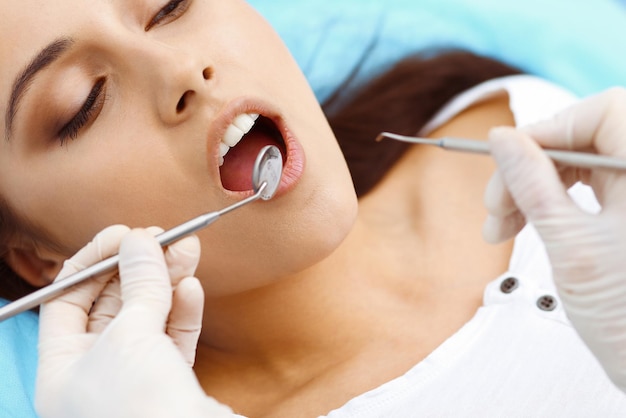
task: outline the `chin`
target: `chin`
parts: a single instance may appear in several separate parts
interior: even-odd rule
[[[293,243],[296,248],[300,247],[300,251],[295,251],[291,250],[292,258],[290,264],[293,269],[287,273],[296,274],[314,266],[334,253],[349,234],[353,227],[357,216],[358,208],[357,200],[355,195],[350,195],[354,199],[347,199],[345,194],[334,207],[327,212],[329,216],[319,219],[317,223],[311,222],[299,237],[300,243],[295,242]],[[333,207],[330,203],[327,208]]]
[[[286,216],[281,219],[263,223],[259,228],[259,218],[237,223],[238,231],[245,231],[244,235],[228,241],[237,242],[236,247],[227,248],[227,241],[216,242],[209,238],[210,242],[203,246],[203,255],[198,268],[198,276],[203,283],[207,298],[234,295],[267,286],[282,280],[288,280],[313,268],[333,254],[352,230],[358,210],[358,204],[353,189],[349,192],[336,190],[332,192],[325,190],[321,196],[317,192],[311,200],[319,203],[305,204],[299,210],[286,200],[285,204],[293,216]]]

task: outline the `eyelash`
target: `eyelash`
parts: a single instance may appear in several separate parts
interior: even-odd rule
[[[63,126],[59,132],[59,138],[62,146],[68,140],[72,140],[76,138],[84,126],[86,126],[93,117],[95,113],[99,112],[104,104],[105,96],[103,93],[106,82],[106,78],[99,78],[96,82],[80,110],[67,124]],[[145,28],[146,32],[159,23],[163,23],[167,18],[170,22],[179,18],[189,7],[191,0],[171,0],[163,7],[158,12],[151,20]]]
[[[146,31],[150,30],[153,27],[158,24],[163,22],[165,19],[169,19],[169,22],[175,20],[183,14],[187,9],[191,1],[192,0],[171,0],[154,16],[145,28]]]
[[[81,108],[71,120],[67,124],[63,126],[59,132],[59,138],[62,146],[67,140],[76,138],[81,130],[103,106],[105,100],[104,89],[106,82],[106,78],[99,78],[96,82]]]

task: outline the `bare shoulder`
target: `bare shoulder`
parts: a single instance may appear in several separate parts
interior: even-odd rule
[[[502,93],[483,101],[474,104],[428,135],[429,137],[436,138],[446,136],[456,136],[473,139],[486,139],[490,129],[496,126],[514,126],[515,122],[514,117],[509,105],[509,95],[505,92]]]

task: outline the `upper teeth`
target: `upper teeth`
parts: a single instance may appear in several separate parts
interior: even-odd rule
[[[254,125],[259,116],[258,114],[241,114],[235,118],[229,127],[227,128],[219,148],[220,158],[219,163],[220,167],[224,161],[224,157],[230,149],[239,143],[245,134],[249,132]]]

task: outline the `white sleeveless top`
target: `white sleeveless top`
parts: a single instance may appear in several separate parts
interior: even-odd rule
[[[484,293],[484,304],[470,321],[427,357],[402,376],[353,399],[342,407],[329,413],[327,418],[455,417],[569,417],[626,417],[626,396],[614,386],[568,322],[554,289],[548,258],[535,230],[528,225],[516,238],[509,270],[488,285]],[[440,126],[471,105],[505,91],[509,93],[510,105],[518,127],[550,116],[577,100],[570,93],[548,82],[531,76],[519,75],[488,81],[461,94],[444,107],[420,133],[424,135]],[[570,190],[581,206],[591,211],[599,209],[593,194],[586,186],[578,184]]]
[[[467,417],[541,417],[552,418],[626,417],[626,395],[613,386],[602,369],[569,323],[554,289],[548,258],[535,230],[528,225],[517,235],[508,270],[485,287],[484,303],[472,319],[427,357],[403,375],[353,399],[340,408],[329,413],[326,418]],[[440,126],[471,105],[504,91],[508,92],[517,127],[548,117],[577,100],[570,93],[546,81],[531,76],[517,75],[488,81],[461,94],[444,107],[420,133],[424,135]],[[591,211],[599,209],[592,192],[585,186],[578,184],[569,191],[583,207]]]

